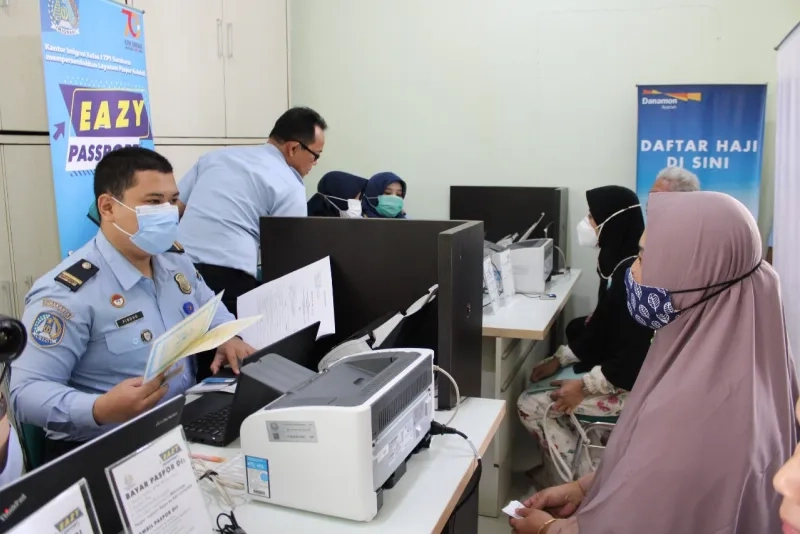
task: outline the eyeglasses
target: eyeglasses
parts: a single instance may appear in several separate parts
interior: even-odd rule
[[[314,157],[314,161],[316,161],[320,158],[321,154],[316,152],[312,150],[306,145],[303,142],[295,140],[301,147],[310,153]]]

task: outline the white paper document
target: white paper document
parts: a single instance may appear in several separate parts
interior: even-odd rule
[[[486,302],[486,298],[484,298],[484,312],[493,313],[499,308],[499,292],[492,262],[489,257],[484,257],[483,262],[483,276],[485,289],[488,295],[488,302]]]
[[[183,436],[181,427],[177,427],[135,454],[107,469],[109,479],[115,489],[115,497],[123,514],[124,524],[128,533],[207,534],[212,531],[212,524],[202,492],[193,472],[187,444]]]
[[[210,331],[208,329],[215,315],[224,292],[220,292],[192,314],[153,341],[143,380],[147,382],[174,365],[181,359],[194,354],[216,348],[256,322],[259,317],[254,317],[232,321],[218,326]]]
[[[223,391],[230,386],[234,386],[234,393],[237,380],[236,378],[220,378],[212,376],[193,386],[186,390],[185,395],[198,395],[207,393]]]
[[[70,487],[11,530],[9,534],[91,534],[101,532],[93,526],[98,524],[89,497],[89,491],[83,478],[79,482]]]
[[[335,332],[334,306],[330,259],[327,257],[275,280],[266,283],[238,298],[237,307],[239,317],[248,317],[261,316],[257,323],[242,332],[242,339],[257,349],[263,348],[319,321],[318,338]]]
[[[505,250],[493,255],[493,262],[500,274],[503,298],[510,298],[516,293],[513,276],[513,269],[510,257],[510,250]]]
[[[522,519],[522,517],[516,514],[516,510],[521,509],[526,507],[518,501],[514,500],[507,505],[502,510],[502,512],[511,517],[517,519]]]

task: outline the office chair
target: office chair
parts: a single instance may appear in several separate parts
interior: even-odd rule
[[[583,429],[583,433],[579,432],[575,449],[572,468],[573,476],[574,480],[578,480],[578,470],[581,452],[582,453],[585,446],[591,453],[591,450],[601,450],[605,449],[605,445],[601,444],[593,444],[589,438],[590,432],[595,431],[599,433],[606,429],[610,433],[614,428],[617,422],[619,416],[613,416],[605,417],[599,416],[577,415],[576,413],[575,417]],[[587,439],[583,439],[585,435]]]
[[[43,464],[45,445],[45,432],[42,428],[29,424],[25,423],[20,425],[19,437],[22,445],[25,459],[26,472],[30,472]]]

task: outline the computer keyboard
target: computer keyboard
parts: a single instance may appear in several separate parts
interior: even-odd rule
[[[186,430],[199,434],[204,434],[213,437],[214,440],[221,440],[224,435],[232,406],[228,405],[217,411],[209,413],[198,419],[186,425]]]

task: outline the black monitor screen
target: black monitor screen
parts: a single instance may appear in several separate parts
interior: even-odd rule
[[[35,470],[0,490],[0,510],[5,511],[0,516],[0,534],[8,531],[81,479],[86,479],[102,530],[114,534],[121,532],[123,528],[105,471],[105,468],[128,456],[178,426],[185,401],[185,396],[179,396],[89,442],[65,455]]]

